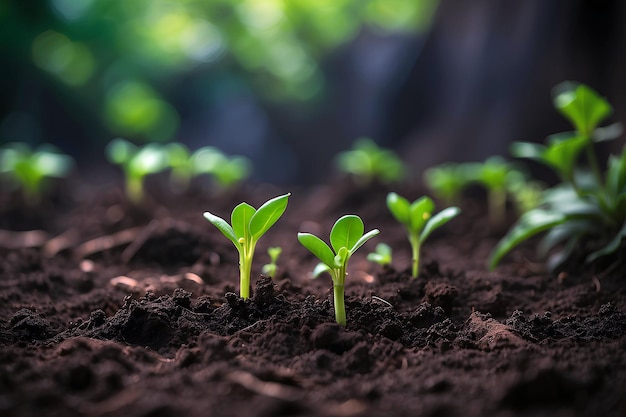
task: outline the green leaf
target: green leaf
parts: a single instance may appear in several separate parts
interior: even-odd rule
[[[350,254],[349,250],[345,247],[341,247],[338,251],[334,258],[334,267],[336,268],[340,268],[345,265],[348,260],[350,256]]]
[[[615,139],[621,136],[624,130],[622,123],[617,122],[604,127],[599,127],[594,130],[592,134],[592,138],[593,142],[599,142],[611,140]]]
[[[320,275],[325,272],[330,272],[330,270],[331,270],[329,266],[322,262],[319,262],[315,267],[312,273],[312,278],[316,278]]]
[[[584,262],[590,263],[603,256],[611,254],[617,251],[621,245],[622,241],[626,236],[626,220],[618,232],[608,244],[602,248],[588,255]]]
[[[242,237],[247,241],[250,236],[250,220],[256,211],[252,206],[244,202],[242,202],[234,208],[231,214],[231,222],[234,233],[237,239],[242,238]]]
[[[507,235],[502,238],[492,252],[489,258],[489,269],[493,270],[504,256],[515,247],[524,241],[539,233],[552,228],[564,222],[566,218],[563,214],[539,209],[535,209],[524,214],[508,233]]]
[[[600,122],[611,114],[612,108],[610,104],[594,90],[583,84],[567,81],[557,85],[554,89],[554,105],[576,128],[580,134],[589,137]]]
[[[393,192],[392,192],[387,195],[386,203],[388,208],[397,221],[404,225],[408,227],[410,226],[410,204],[408,200],[404,198]]]
[[[441,211],[432,217],[426,224],[420,236],[420,242],[424,242],[429,236],[433,231],[439,228],[460,214],[461,210],[457,207],[450,207]]]
[[[234,232],[232,227],[223,219],[209,212],[204,212],[203,216],[211,223],[226,237],[238,248],[241,246]]]
[[[109,161],[118,165],[122,165],[127,164],[130,160],[136,153],[138,149],[135,145],[121,138],[117,138],[110,141],[107,145],[105,149],[105,153]]]
[[[362,220],[357,215],[345,215],[336,221],[331,230],[330,235],[330,242],[335,252],[338,253],[341,248],[345,248],[350,249],[359,239],[363,235],[364,227]]]
[[[286,209],[288,201],[288,197],[292,194],[288,193],[269,200],[257,209],[256,213],[252,217],[250,221],[250,232],[254,240],[258,240],[282,215]]]
[[[510,151],[511,155],[517,158],[526,158],[543,161],[543,156],[546,150],[546,146],[541,144],[526,142],[513,142],[510,147]]]
[[[353,246],[350,250],[350,254],[354,253],[357,250],[365,243],[372,238],[380,233],[381,232],[377,229],[373,229],[373,230],[367,233],[361,237],[359,239]]]
[[[430,219],[431,215],[435,208],[435,205],[432,199],[427,196],[423,196],[411,204],[409,209],[410,223],[410,230],[415,233],[420,233],[424,227],[427,221]]]
[[[316,236],[312,234],[308,233],[298,233],[298,238],[299,242],[321,261],[332,269],[334,266],[334,259],[335,255],[331,249],[326,243]]]

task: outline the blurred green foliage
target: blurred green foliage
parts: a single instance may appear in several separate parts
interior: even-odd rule
[[[0,45],[10,61],[26,68],[36,66],[39,75],[54,85],[61,94],[72,95],[75,103],[86,107],[113,134],[148,140],[169,140],[174,136],[180,121],[179,111],[168,101],[168,95],[175,91],[184,76],[201,72],[206,77],[229,74],[264,98],[270,100],[311,100],[324,90],[324,78],[320,65],[321,60],[331,51],[355,37],[364,26],[383,32],[420,31],[428,26],[437,4],[437,0],[407,1],[403,0],[138,0],[113,2],[108,0],[44,0],[35,8],[30,2],[0,2]]]

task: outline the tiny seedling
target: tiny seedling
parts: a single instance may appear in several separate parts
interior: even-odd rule
[[[493,270],[503,257],[517,245],[542,232],[547,232],[539,246],[540,254],[545,255],[556,248],[548,263],[548,268],[554,271],[566,261],[576,256],[589,263],[618,251],[626,235],[626,147],[619,156],[611,154],[604,176],[601,171],[595,154],[594,143],[616,137],[621,131],[615,124],[603,129],[596,126],[611,113],[612,109],[608,102],[587,86],[566,81],[554,89],[554,106],[574,125],[575,131],[549,136],[546,145],[520,142],[513,144],[512,151],[514,156],[534,159],[554,170],[561,179],[561,183],[543,192],[541,204],[523,215],[495,247],[490,256],[489,267]]]
[[[262,273],[267,276],[272,278],[276,277],[277,269],[277,261],[279,257],[282,252],[282,247],[269,247],[267,251],[270,258],[270,263],[263,265],[262,269]]]
[[[465,170],[470,181],[479,183],[487,191],[488,216],[492,225],[501,225],[505,222],[506,212],[507,190],[507,183],[513,169],[503,158],[496,156],[489,158],[481,163],[467,163]]]
[[[192,156],[192,164],[195,175],[204,174],[209,174],[214,178],[218,186],[222,189],[229,189],[244,180],[250,175],[251,169],[251,165],[250,160],[242,156],[235,156],[231,157],[224,155],[219,149],[212,147],[204,147],[197,150]]]
[[[380,243],[376,245],[375,251],[368,254],[367,256],[367,260],[378,264],[382,266],[390,265],[392,261],[392,248],[388,244],[384,243]]]
[[[447,163],[429,168],[424,171],[424,182],[437,198],[441,199],[446,205],[458,205],[460,202],[461,192],[470,184],[470,179],[466,172],[466,164],[460,163]]]
[[[209,212],[204,212],[204,217],[211,223],[227,238],[233,243],[239,254],[240,282],[240,296],[244,299],[249,298],[250,290],[250,277],[255,248],[260,238],[271,228],[282,215],[286,209],[290,192],[269,200],[257,209],[244,202],[236,206],[231,213],[231,225],[223,219]]]
[[[417,277],[419,270],[420,252],[421,246],[433,231],[441,227],[459,214],[461,210],[455,206],[446,208],[433,216],[432,214],[435,209],[435,205],[432,199],[428,196],[424,196],[411,203],[406,199],[393,192],[388,194],[386,202],[388,208],[397,221],[405,227],[407,231],[412,250],[412,274],[413,278]]]
[[[46,178],[62,178],[68,175],[73,165],[73,159],[69,156],[61,153],[50,145],[41,145],[34,151],[25,143],[10,143],[0,148],[0,174],[6,175],[13,185],[21,189],[26,203],[30,205],[35,205],[40,201]]]
[[[363,244],[379,233],[379,229],[375,229],[365,234],[362,220],[357,215],[345,215],[336,221],[331,230],[330,235],[331,248],[321,239],[311,233],[298,233],[299,242],[322,262],[313,273],[317,275],[323,271],[329,272],[333,281],[335,316],[337,323],[346,326],[346,318],[344,298],[344,287],[349,259]]]
[[[167,168],[168,160],[168,156],[161,145],[152,143],[139,147],[121,138],[118,138],[111,141],[107,146],[105,151],[109,160],[113,163],[121,166],[125,175],[126,189],[126,193],[130,201],[136,204],[140,203],[144,197],[144,177],[149,174],[154,174],[162,171]]]
[[[175,191],[184,191],[188,189],[192,177],[194,173],[191,161],[191,155],[189,150],[184,144],[174,142],[165,145],[164,149],[167,155],[167,159],[168,165],[171,171],[170,178],[171,187]]]
[[[375,179],[386,184],[400,181],[405,176],[406,168],[403,162],[393,151],[381,148],[373,141],[367,138],[360,138],[353,144],[353,149],[342,152],[337,155],[336,162],[337,167],[343,172],[354,176],[361,185],[365,186],[371,184]]]

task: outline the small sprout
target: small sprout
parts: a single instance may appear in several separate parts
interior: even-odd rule
[[[71,157],[61,153],[50,145],[41,145],[34,151],[25,143],[11,143],[0,148],[0,174],[6,175],[15,186],[21,188],[26,203],[30,205],[37,204],[40,200],[45,184],[45,179],[53,177],[62,178],[67,176],[74,163]]]
[[[604,175],[600,170],[593,146],[595,142],[614,138],[622,130],[612,125],[605,129],[596,126],[612,112],[610,104],[589,87],[577,83],[565,82],[555,87],[554,106],[574,125],[575,131],[549,136],[545,145],[532,143],[515,143],[511,149],[514,156],[534,159],[548,166],[558,174],[562,182],[556,186],[544,191],[541,196],[541,204],[525,213],[493,249],[489,259],[489,269],[494,269],[505,255],[519,244],[540,233],[547,232],[538,246],[541,255],[547,256],[551,250],[556,249],[548,261],[548,268],[554,271],[566,261],[581,255],[585,263],[590,263],[602,257],[615,254],[623,245],[626,234],[626,148],[618,155],[610,155]],[[585,155],[587,170],[579,165],[581,153]]]
[[[344,287],[349,259],[363,244],[379,233],[379,229],[375,229],[365,234],[362,220],[357,215],[345,215],[336,221],[330,232],[330,240],[332,248],[315,235],[308,233],[298,233],[298,241],[322,262],[315,268],[314,275],[316,276],[325,271],[329,272],[333,281],[335,316],[337,323],[346,326],[346,319],[344,297]]]
[[[180,192],[188,189],[192,177],[194,173],[189,149],[183,144],[174,142],[165,145],[164,149],[167,155],[168,165],[171,171],[170,178],[171,186],[174,191]]]
[[[267,276],[272,278],[276,277],[277,269],[277,261],[279,257],[282,252],[282,247],[269,247],[267,251],[270,258],[270,263],[263,265],[262,269],[262,273]]]
[[[210,174],[215,180],[220,188],[225,189],[231,188],[250,176],[251,168],[250,160],[242,156],[238,156],[228,157],[214,147],[204,147],[197,150],[192,156],[192,161],[193,169],[195,174]]]
[[[392,261],[392,248],[388,244],[384,243],[380,243],[376,245],[375,251],[368,254],[367,256],[367,260],[378,264],[382,266],[390,265]]]
[[[113,163],[121,166],[125,174],[126,188],[126,193],[130,201],[137,204],[143,200],[144,196],[144,177],[149,174],[154,174],[167,169],[168,157],[162,146],[155,143],[148,144],[142,147],[139,147],[121,138],[116,138],[107,145],[105,152],[109,160]]]
[[[226,237],[233,243],[239,254],[240,280],[240,296],[244,299],[249,298],[250,288],[250,277],[255,248],[259,240],[276,222],[282,215],[286,209],[290,192],[269,200],[257,209],[244,202],[236,206],[231,213],[231,225],[221,218],[208,212],[204,212],[204,217],[211,223]]]
[[[373,180],[378,180],[386,184],[400,181],[405,175],[406,169],[404,164],[398,156],[392,151],[385,149],[379,148],[375,142],[367,138],[360,138],[353,144],[353,149],[342,152],[337,155],[336,163],[338,168],[343,172],[354,176],[363,186],[371,184]]]
[[[424,180],[426,184],[436,197],[440,199],[447,205],[455,205],[459,204],[462,191],[467,187],[470,181],[466,171],[466,164],[448,163],[429,168],[424,173]]]
[[[420,249],[422,244],[430,235],[435,230],[439,228],[458,215],[461,210],[457,207],[449,207],[441,211],[433,216],[432,214],[435,208],[435,204],[431,198],[424,196],[411,203],[406,199],[393,192],[387,195],[387,207],[398,222],[406,228],[412,249],[412,274],[413,278],[417,277],[419,270]]]
[[[509,164],[500,157],[494,156],[481,163],[468,163],[465,170],[468,178],[472,181],[479,183],[487,192],[488,212],[488,216],[492,225],[501,225],[505,222],[506,212],[507,188],[507,180],[512,170]]]

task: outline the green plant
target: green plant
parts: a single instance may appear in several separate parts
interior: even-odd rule
[[[498,156],[487,158],[484,162],[478,163],[467,163],[465,171],[470,182],[475,182],[481,185],[487,192],[488,216],[492,225],[500,225],[504,223],[506,215],[507,187],[511,173],[515,172],[513,168],[502,158]]]
[[[189,188],[190,181],[194,174],[194,167],[192,163],[191,155],[189,149],[181,143],[173,142],[164,146],[164,150],[167,156],[167,162],[171,172],[170,178],[171,186],[174,191],[183,191]]]
[[[245,179],[250,175],[251,169],[251,163],[247,158],[240,156],[228,157],[219,150],[213,147],[204,147],[197,150],[192,156],[192,163],[195,174],[210,174],[215,180],[220,188],[225,189],[231,188]]]
[[[386,202],[388,208],[397,221],[405,227],[408,233],[408,238],[412,248],[412,276],[416,278],[419,270],[420,250],[423,243],[430,235],[433,231],[441,227],[459,214],[461,210],[457,207],[449,207],[441,211],[433,216],[432,214],[435,209],[435,205],[432,199],[428,196],[424,196],[411,203],[406,199],[391,191],[387,196]]]
[[[51,145],[42,145],[33,151],[28,144],[15,142],[7,144],[0,148],[0,173],[7,176],[14,186],[21,188],[26,204],[33,205],[39,202],[45,185],[45,180],[52,177],[61,178],[68,175],[73,165],[73,159],[69,156],[61,153]]]
[[[270,263],[263,265],[262,269],[262,273],[267,276],[271,277],[275,277],[277,272],[277,261],[279,257],[282,252],[282,247],[269,247],[267,251],[270,258]]]
[[[384,183],[392,183],[400,181],[404,177],[406,170],[405,165],[393,151],[381,148],[369,138],[359,138],[353,145],[352,149],[339,153],[336,158],[336,165],[342,172],[353,175],[363,185],[369,185],[373,180],[378,180]]]
[[[602,174],[593,146],[595,142],[609,139],[619,132],[614,125],[607,129],[596,126],[611,113],[612,109],[609,103],[590,88],[581,84],[567,82],[558,85],[554,91],[554,104],[558,111],[570,121],[577,130],[549,136],[546,145],[520,142],[513,145],[512,152],[514,156],[534,159],[553,169],[562,180],[560,184],[543,192],[541,205],[523,215],[492,251],[489,260],[489,267],[493,270],[507,253],[522,242],[539,233],[548,231],[539,247],[542,254],[547,255],[549,251],[559,247],[548,262],[548,267],[553,271],[575,253],[588,263],[616,252],[626,236],[626,148],[619,156],[610,155],[606,171]],[[587,163],[585,168],[581,162],[582,158]]]
[[[375,251],[368,254],[367,256],[367,260],[378,264],[382,266],[391,264],[392,260],[392,248],[388,244],[384,243],[380,243],[375,246]]]
[[[250,277],[255,248],[259,240],[276,222],[282,215],[286,209],[290,192],[269,200],[257,209],[244,202],[236,206],[231,213],[231,225],[221,218],[209,212],[204,212],[204,217],[211,223],[227,238],[233,243],[239,254],[240,280],[240,296],[244,299],[249,298],[250,286]]]
[[[332,249],[323,241],[315,235],[308,233],[298,233],[298,241],[321,261],[321,266],[316,267],[315,275],[323,271],[329,272],[333,281],[335,316],[337,323],[346,326],[346,319],[344,299],[344,287],[348,264],[351,257],[363,244],[380,232],[377,228],[365,234],[362,220],[357,215],[345,215],[337,220],[331,229],[330,238]]]
[[[467,187],[471,180],[468,176],[466,170],[466,164],[462,163],[445,163],[426,169],[424,172],[423,178],[425,183],[435,196],[443,201],[447,205],[456,205],[460,203],[460,199],[463,189]]]
[[[121,166],[125,175],[126,189],[126,193],[130,201],[137,204],[143,200],[144,196],[144,177],[149,174],[154,174],[162,171],[167,168],[168,160],[168,155],[161,145],[154,143],[149,144],[139,147],[121,138],[116,138],[109,143],[105,150],[108,159],[113,163]]]

